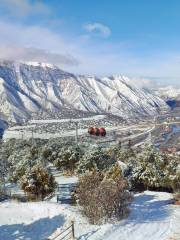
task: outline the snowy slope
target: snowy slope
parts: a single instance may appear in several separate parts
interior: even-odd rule
[[[0,64],[0,110],[10,121],[21,121],[29,118],[32,113],[37,113],[39,110],[44,111],[61,111],[64,107],[97,113],[108,113],[120,116],[124,118],[133,118],[146,115],[147,116],[156,114],[161,109],[167,108],[167,106],[162,99],[146,90],[140,89],[132,85],[127,77],[121,76],[117,76],[98,78],[94,76],[77,76],[67,72],[65,72],[55,66],[48,64],[32,62],[24,63],[1,61]]]
[[[86,218],[81,215],[78,207],[75,207],[49,202],[20,203],[10,202],[9,201],[0,203],[1,214],[0,223],[0,240],[11,240],[15,239],[22,240],[40,240],[45,239],[53,233],[57,228],[62,227],[65,223],[67,227],[71,220],[75,220],[75,235],[77,239],[82,240],[88,239],[93,240],[146,240],[179,240],[180,232],[179,226],[180,224],[180,206],[174,206],[169,204],[172,197],[172,195],[168,193],[147,191],[136,195],[134,201],[131,207],[131,212],[128,218],[119,222],[115,222],[114,224],[107,224],[98,226],[89,224]]]
[[[1,212],[0,229],[0,240],[11,240],[15,239],[20,240],[20,239],[25,240],[38,240],[47,239],[56,229],[60,227],[64,224],[66,219],[62,213],[61,215],[62,209],[59,209],[58,205],[54,205],[46,203],[18,203],[6,202],[4,203],[0,203]]]
[[[106,240],[120,240],[118,239],[125,240],[145,240],[143,239],[152,240],[171,240],[169,239],[180,240],[180,228],[179,230],[180,222],[180,207],[176,206],[170,205],[171,194],[167,193],[159,192],[153,192],[147,191],[143,193],[136,194],[135,199],[132,205],[131,209],[131,213],[128,219],[123,221],[122,223],[118,224],[107,233],[105,235],[103,239]]]
[[[118,76],[106,77],[99,79],[95,77],[83,77],[78,77],[78,82],[81,87],[81,91],[77,92],[76,96],[78,96],[74,101],[74,106],[83,110],[106,112],[114,114],[120,116],[124,118],[134,118],[140,115],[152,115],[158,113],[156,111],[166,107],[164,101],[158,97],[155,96],[147,91],[137,88],[129,83],[129,78],[122,76]],[[72,99],[73,102],[73,96]]]
[[[169,86],[165,87],[162,87],[156,90],[156,93],[163,98],[167,99],[172,98],[176,98],[180,99],[180,88],[177,88],[173,86]]]

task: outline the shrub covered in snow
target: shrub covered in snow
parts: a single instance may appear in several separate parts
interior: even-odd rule
[[[63,147],[61,148],[55,161],[54,160],[54,165],[60,170],[64,170],[73,173],[83,153],[82,149],[78,146],[71,146],[67,147]]]
[[[35,166],[21,178],[21,186],[22,188],[29,196],[33,196],[38,199],[43,199],[50,194],[53,193],[56,187],[56,183],[54,178],[50,173],[49,175],[48,171],[41,166],[37,166],[37,165]]]
[[[133,188],[138,189],[152,189],[156,190],[161,189],[172,191],[170,190],[173,189],[173,182],[171,178],[177,179],[178,175],[175,169],[177,168],[177,161],[180,161],[171,156],[161,153],[152,147],[149,147],[144,151],[137,157],[136,164],[132,166],[131,167],[131,171],[129,177],[131,183]]]
[[[2,183],[5,175],[7,180],[8,176],[12,181],[16,182],[20,180],[30,169],[39,164],[46,168],[48,163],[52,163],[59,169],[72,172],[76,172],[80,174],[96,169],[102,171],[110,169],[116,162],[120,162],[121,171],[122,175],[127,178],[132,188],[137,190],[146,189],[165,189],[177,192],[179,191],[179,170],[180,158],[178,154],[170,155],[166,155],[161,153],[152,147],[145,148],[140,151],[136,151],[129,148],[127,149],[117,146],[110,149],[106,149],[93,146],[91,144],[87,145],[80,145],[77,147],[74,142],[68,140],[63,142],[63,140],[59,138],[55,139],[50,139],[46,140],[40,139],[29,140],[15,139],[8,140],[7,142],[1,142],[0,153],[0,176]]]
[[[122,219],[127,215],[129,211],[128,207],[131,201],[132,201],[132,197],[131,193],[127,190],[128,188],[127,182],[121,176],[120,172],[118,172],[116,168],[106,175],[98,171],[94,170],[91,172],[87,173],[80,178],[76,191],[78,201],[82,208],[83,213],[88,217],[90,222],[94,224],[100,224],[109,221],[113,219]]]
[[[125,162],[127,163],[136,159],[136,154],[134,150],[130,148],[126,149],[122,149],[116,150],[116,159],[119,161]]]
[[[180,158],[178,154],[171,155],[165,154],[160,152],[152,146],[148,146],[139,152],[136,152],[131,149],[121,149],[115,148],[110,150],[112,155],[114,150],[115,157],[119,164],[120,164],[121,170],[123,176],[128,179],[130,185],[132,190],[142,190],[146,189],[161,190],[175,191],[175,192],[179,191],[179,170]]]
[[[105,177],[109,179],[113,179],[115,181],[123,177],[122,174],[122,170],[119,164],[120,163],[115,163],[117,164],[114,164],[111,168],[106,171],[105,176]]]
[[[38,153],[38,149],[34,147],[28,147],[30,148],[25,148],[18,152],[18,151],[13,154],[9,156],[8,160],[10,163],[10,173],[11,171],[10,179],[14,182],[16,182],[21,179],[22,176],[25,175],[26,171],[30,170],[32,167],[38,164],[43,163],[41,158],[39,157]]]
[[[62,139],[51,139],[47,140],[41,139],[34,139],[32,144],[31,140],[14,139],[10,139],[9,141],[1,143],[0,154],[0,158],[7,162],[8,166],[8,170],[10,180],[14,182],[19,181],[24,174],[31,168],[36,165],[39,164],[43,165],[45,168],[48,163],[56,161],[61,155],[62,157],[62,152],[66,149],[73,148],[72,152],[70,162],[71,162],[73,154],[77,156],[75,147],[73,147],[71,143],[67,142],[62,142]]]
[[[166,178],[166,184],[170,186],[173,190],[174,192],[179,193],[180,193],[180,160],[179,156],[173,156],[173,157],[169,163],[166,168],[166,171],[165,172],[167,177]]]
[[[104,170],[110,168],[115,162],[115,158],[112,157],[107,151],[102,149],[103,148],[98,147],[96,148],[94,148],[87,151],[80,160],[77,167],[77,172],[81,174],[81,173],[85,173],[86,171],[90,171],[94,169],[100,170]]]
[[[5,191],[5,180],[8,173],[8,163],[6,159],[2,158],[0,158],[0,196],[1,194],[1,193]]]

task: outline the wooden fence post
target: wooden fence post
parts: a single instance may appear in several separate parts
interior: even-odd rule
[[[75,240],[75,236],[74,225],[74,221],[71,221],[72,225],[72,239]]]

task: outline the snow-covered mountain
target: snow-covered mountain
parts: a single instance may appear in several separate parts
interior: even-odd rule
[[[175,99],[180,99],[180,88],[179,88],[172,86],[165,86],[167,87],[162,87],[158,89],[156,89],[157,94],[163,98],[166,99],[172,98]]]
[[[79,110],[98,113],[107,113],[117,115],[124,118],[133,118],[141,116],[152,116],[162,109],[167,108],[166,102],[159,97],[146,90],[140,89],[135,86],[131,83],[131,80],[123,76],[116,76],[99,78],[94,76],[75,75],[64,71],[53,65],[33,62],[21,63],[6,61],[0,61],[0,113],[4,115],[9,121],[22,121],[22,119],[28,119],[32,113],[49,110],[54,111],[60,111],[66,107]]]

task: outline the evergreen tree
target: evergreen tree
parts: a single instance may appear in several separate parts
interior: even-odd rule
[[[74,171],[76,167],[78,162],[79,162],[80,158],[83,154],[83,153],[82,149],[78,146],[71,146],[67,147],[62,147],[58,154],[58,156],[56,160],[54,161],[54,165],[60,170],[71,171],[69,172],[74,172]]]
[[[104,170],[109,168],[110,167],[115,163],[115,159],[106,151],[101,148],[98,147],[90,150],[81,158],[79,164],[78,162],[77,172],[80,173],[85,173],[86,171],[90,171],[94,169],[100,170]]]
[[[55,191],[56,185],[56,183],[54,178],[50,173],[49,175],[48,171],[41,166],[39,165],[37,165],[35,166],[21,178],[21,186],[24,191],[30,196],[33,196],[37,198],[42,200],[47,196]]]
[[[133,186],[136,187],[144,186],[145,189],[151,188],[151,189],[164,187],[164,183],[166,175],[165,176],[165,172],[166,164],[167,164],[165,155],[160,154],[159,152],[152,147],[149,147],[138,157],[136,167],[135,165],[132,169],[131,176],[131,181]]]

